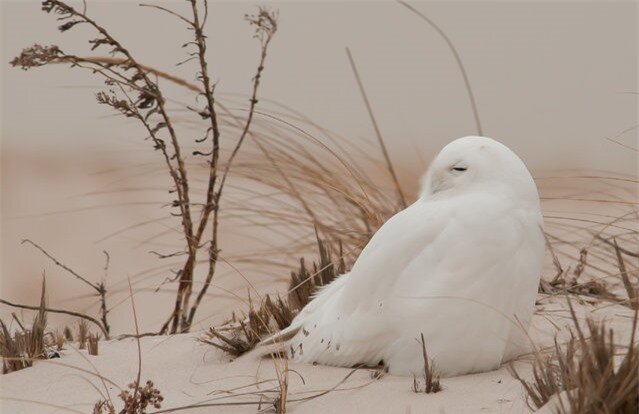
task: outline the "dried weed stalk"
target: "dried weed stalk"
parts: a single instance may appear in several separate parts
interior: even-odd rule
[[[208,14],[208,1],[189,0],[191,7],[191,17],[187,18],[161,6],[149,6],[174,15],[194,33],[194,39],[183,46],[189,50],[189,59],[197,62],[198,69],[196,77],[201,85],[200,95],[206,102],[201,108],[188,108],[209,124],[203,137],[196,140],[199,144],[210,142],[208,150],[194,151],[193,156],[205,158],[209,172],[204,200],[199,203],[192,201],[192,189],[184,153],[173,120],[166,107],[166,98],[154,77],[150,76],[148,67],[142,64],[106,29],[88,15],[85,8],[81,11],[60,0],[44,0],[41,5],[44,12],[56,14],[60,23],[59,30],[64,32],[78,25],[89,26],[97,32],[97,37],[89,40],[92,50],[105,47],[113,59],[109,60],[82,57],[63,51],[60,47],[35,45],[26,49],[12,61],[12,65],[28,69],[52,64],[67,63],[72,67],[86,69],[104,79],[108,89],[96,94],[99,103],[109,106],[125,117],[136,119],[142,126],[161,155],[172,182],[170,193],[176,197],[171,204],[180,220],[185,246],[185,261],[177,275],[178,286],[174,308],[167,321],[160,329],[161,333],[187,332],[190,328],[197,310],[213,279],[219,253],[218,234],[221,198],[230,169],[249,131],[257,102],[257,95],[270,43],[277,30],[277,14],[261,7],[255,15],[246,15],[246,19],[255,29],[255,37],[260,42],[261,50],[258,66],[253,79],[249,110],[242,131],[225,163],[220,163],[220,142],[221,136],[214,94],[215,84],[211,83],[206,56],[207,43],[204,28]],[[193,303],[191,301],[198,252],[206,247],[208,257],[208,270],[204,281]]]
[[[413,379],[413,392],[418,393],[436,393],[442,390],[439,375],[436,371],[432,362],[428,358],[424,336],[422,333],[420,343],[422,350],[422,354],[424,362],[423,382],[423,386],[414,374]]]

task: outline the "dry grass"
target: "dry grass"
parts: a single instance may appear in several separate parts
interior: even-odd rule
[[[338,242],[339,250],[337,255],[334,254],[330,245],[323,241],[317,236],[317,252],[318,256],[317,261],[313,262],[310,268],[307,268],[303,257],[300,260],[299,270],[291,272],[288,293],[288,303],[290,308],[294,311],[299,311],[309,303],[317,289],[329,284],[338,276],[346,272],[346,264],[343,255],[342,244]]]
[[[73,342],[74,340],[73,332],[72,331],[70,327],[66,326],[65,327],[63,333],[64,333],[64,337],[67,342]]]
[[[241,117],[214,98],[204,59],[205,44],[197,9],[193,1],[193,20],[186,20],[195,33],[196,58],[202,71],[198,79],[202,84],[194,89],[208,101],[204,108],[188,108],[189,114],[196,111],[206,124],[203,142],[211,142],[211,148],[194,150],[194,155],[205,156],[195,171],[209,173],[203,189],[196,188],[195,173],[186,178],[186,164],[172,127],[174,123],[164,106],[164,99],[149,73],[159,74],[155,70],[138,62],[108,34],[103,33],[96,43],[113,47],[113,52],[125,55],[112,61],[62,56],[60,49],[30,49],[17,63],[38,66],[43,58],[47,63],[65,62],[99,71],[107,69],[133,73],[137,78],[118,83],[107,76],[112,85],[123,88],[124,100],[105,93],[99,96],[100,101],[128,116],[138,118],[147,128],[156,149],[162,152],[175,187],[171,189],[176,198],[171,204],[181,218],[186,246],[176,253],[188,257],[176,278],[179,282],[176,306],[161,332],[187,331],[192,324],[194,315],[212,280],[218,258],[217,219],[237,218],[255,227],[263,227],[282,237],[286,249],[279,246],[269,250],[229,259],[260,266],[284,255],[297,259],[317,248],[318,259],[310,267],[300,258],[300,269],[292,273],[287,298],[263,296],[257,305],[249,297],[247,313],[233,318],[223,328],[211,328],[201,340],[237,357],[253,348],[262,338],[288,326],[297,312],[306,305],[316,290],[347,270],[375,231],[406,202],[381,137],[377,133],[386,162],[381,162],[365,150],[290,110],[284,113],[255,111],[257,88],[267,50],[262,36],[262,55],[246,117]],[[565,391],[570,409],[562,412],[586,412],[586,402],[597,408],[594,412],[625,412],[626,407],[636,408],[636,400],[628,399],[626,391],[637,383],[628,376],[637,369],[637,353],[633,343],[620,365],[614,369],[614,346],[611,333],[589,321],[589,339],[579,329],[565,347],[556,346],[553,360],[537,361],[534,382],[522,381],[530,395],[532,405],[538,407],[558,393]],[[632,279],[636,269],[626,269],[623,255],[629,253],[615,244],[614,255],[606,242],[577,247],[574,270],[563,269],[557,258],[558,271],[555,278],[541,284],[541,292],[551,295],[567,293],[637,306],[636,288]],[[125,407],[121,413],[140,413],[162,400],[151,382],[141,388],[139,377],[120,395]],[[599,279],[584,280],[589,269],[596,269],[590,259],[618,262],[629,301],[614,296],[606,282]],[[285,360],[275,359],[278,385],[267,401],[278,414],[286,412],[289,391],[288,368]],[[422,336],[424,367],[423,387],[414,377],[414,392],[438,392],[441,388],[438,377],[428,358]],[[207,246],[208,273],[194,303],[189,301],[194,283],[195,255]],[[224,162],[217,160],[221,128],[238,133],[239,145],[227,149],[232,156]],[[267,12],[250,19],[270,39],[264,24],[274,24]],[[82,21],[87,19],[83,13],[71,12],[63,2],[47,1],[53,7],[61,8],[63,17],[70,14]],[[221,200],[222,186],[232,165],[234,170],[228,185],[239,190]],[[116,413],[112,402],[104,400],[97,403],[93,413]],[[86,331],[78,333],[81,347],[92,338],[84,321]],[[189,197],[198,190],[207,197],[202,203],[194,203]],[[203,221],[196,221],[190,208],[199,208]],[[246,137],[251,139],[236,160],[239,148]],[[550,244],[569,244],[554,236]],[[480,126],[474,102],[470,94],[479,130]],[[361,93],[366,101],[365,88],[359,83]],[[66,340],[73,340],[71,333],[65,330]],[[126,92],[140,95],[130,100]],[[159,256],[175,258],[176,252]],[[248,403],[261,407],[262,400]],[[611,239],[600,230],[597,236]],[[601,221],[596,223],[607,228],[609,223]],[[387,190],[396,186],[397,192]]]
[[[87,345],[88,343],[88,351],[89,355],[97,356],[99,351],[99,343],[100,335],[98,334],[89,334],[88,340]]]
[[[436,393],[442,390],[439,376],[433,364],[429,359],[427,354],[425,341],[423,333],[421,336],[420,344],[422,348],[422,354],[424,363],[423,384],[419,382],[416,376],[413,376],[413,392],[418,393]]]
[[[88,325],[86,321],[81,319],[78,323],[78,334],[77,338],[78,338],[79,349],[86,349],[90,333]]]
[[[53,333],[53,338],[57,351],[59,351],[63,350],[65,342],[66,343],[67,342],[65,337],[64,334],[57,330]]]
[[[34,319],[30,329],[26,329],[22,326],[12,334],[10,329],[4,321],[0,320],[0,350],[3,360],[3,374],[17,371],[32,366],[34,360],[39,359],[43,359],[48,357],[47,349],[48,345],[45,339],[45,332],[47,324],[46,297],[46,283],[43,277],[41,296],[39,309]]]
[[[275,300],[269,295],[265,295],[259,306],[255,307],[250,295],[248,300],[249,308],[248,313],[238,317],[234,314],[229,322],[220,328],[210,327],[200,341],[222,350],[232,356],[237,357],[251,350],[261,341],[276,332],[289,326],[295,316],[312,298],[317,289],[333,281],[337,276],[345,271],[345,264],[342,258],[334,256],[329,245],[317,237],[318,260],[312,263],[310,270],[305,264],[304,259],[300,259],[300,268],[296,271],[292,272],[289,284],[288,301],[278,296]]]
[[[553,352],[549,357],[537,352],[533,367],[533,379],[529,381],[523,378],[512,368],[513,375],[523,384],[531,408],[538,409],[549,403],[554,405],[554,411],[563,414],[637,413],[639,408],[639,351],[634,341],[637,325],[637,313],[635,313],[630,341],[627,348],[615,344],[613,330],[606,327],[605,323],[596,323],[590,318],[586,318],[586,332],[582,328],[570,304],[572,320],[575,326],[566,344],[560,344],[556,338]]]
[[[274,300],[267,294],[258,308],[254,307],[253,302],[249,297],[249,312],[238,319],[234,314],[229,322],[222,328],[211,327],[199,340],[204,343],[220,349],[234,357],[237,357],[253,349],[261,340],[279,330],[289,326],[294,316],[293,312],[286,301],[280,298]]]

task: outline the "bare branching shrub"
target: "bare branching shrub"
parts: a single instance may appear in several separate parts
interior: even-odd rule
[[[549,403],[553,405],[552,410],[562,414],[636,413],[639,409],[639,351],[634,341],[637,324],[637,313],[635,313],[629,346],[626,353],[619,353],[624,348],[615,344],[613,330],[606,327],[605,323],[595,323],[590,317],[586,321],[587,332],[583,331],[571,305],[571,314],[575,327],[567,343],[562,345],[556,338],[553,353],[547,357],[537,352],[533,367],[533,377],[531,381],[523,378],[513,368],[511,372],[524,386],[530,408],[537,409]]]
[[[442,390],[439,375],[436,371],[432,361],[429,361],[426,349],[425,339],[423,334],[421,334],[420,345],[422,349],[422,354],[424,363],[423,382],[422,385],[415,375],[413,378],[413,392],[418,393],[436,393]]]
[[[190,329],[197,310],[211,283],[219,257],[218,233],[220,214],[220,202],[230,169],[249,131],[258,100],[257,95],[270,43],[277,30],[277,14],[261,7],[255,15],[247,15],[246,19],[255,29],[255,36],[261,47],[259,61],[253,80],[248,114],[233,149],[223,164],[220,159],[220,130],[214,93],[215,85],[211,81],[206,58],[207,43],[204,28],[208,15],[208,1],[189,0],[192,15],[188,18],[160,6],[150,6],[175,16],[193,32],[193,40],[184,45],[189,51],[189,59],[198,63],[196,77],[201,86],[200,95],[205,101],[203,107],[188,108],[208,124],[203,137],[197,139],[196,144],[209,146],[193,152],[193,156],[206,160],[208,175],[204,200],[195,203],[184,151],[172,118],[166,106],[166,98],[155,77],[151,76],[147,67],[139,62],[111,33],[88,15],[86,9],[78,10],[62,1],[44,0],[41,8],[48,13],[54,13],[60,23],[59,30],[65,32],[79,25],[91,27],[96,33],[96,37],[89,40],[91,50],[104,49],[111,55],[111,59],[88,58],[65,52],[60,47],[36,45],[25,49],[11,64],[26,69],[53,64],[68,63],[71,67],[85,69],[103,78],[108,88],[96,94],[98,103],[106,105],[125,117],[137,120],[152,141],[154,149],[159,152],[172,183],[171,193],[175,198],[170,205],[180,219],[184,242],[184,263],[177,274],[178,287],[174,309],[160,331],[164,333],[186,332]],[[195,300],[191,303],[194,281],[194,273],[198,254],[202,249],[206,249],[208,270]]]

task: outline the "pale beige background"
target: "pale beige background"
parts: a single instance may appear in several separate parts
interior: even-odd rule
[[[85,29],[60,34],[52,17],[40,12],[37,1],[3,1],[1,34],[2,126],[2,296],[34,302],[37,296],[36,283],[43,268],[50,269],[51,297],[55,304],[83,307],[74,301],[77,293],[67,279],[54,271],[32,250],[18,244],[26,236],[43,243],[84,274],[100,275],[103,248],[112,252],[114,277],[119,281],[157,264],[132,236],[100,241],[105,236],[122,227],[158,216],[163,193],[121,193],[96,199],[86,195],[120,178],[97,173],[117,167],[123,171],[135,164],[152,160],[137,125],[117,120],[104,108],[96,105],[92,96],[101,84],[93,76],[61,67],[22,72],[6,63],[26,45],[54,43],[77,55],[87,53]],[[524,1],[412,2],[441,26],[459,49],[474,89],[485,134],[500,139],[521,155],[536,175],[553,170],[602,170],[635,176],[637,168],[637,153],[605,140],[606,136],[636,148],[637,131],[631,128],[637,124],[637,2]],[[407,188],[414,188],[423,163],[452,138],[476,133],[462,78],[446,45],[433,29],[395,2],[305,2],[260,2],[280,9],[280,30],[272,46],[260,95],[285,104],[344,136],[374,142],[373,132],[345,55],[345,45],[352,50],[392,156],[400,166],[400,175]],[[136,2],[89,2],[89,12],[111,30],[144,63],[191,78],[191,67],[173,67],[185,55],[180,46],[190,34],[174,19],[159,12],[138,7]],[[248,92],[258,50],[242,14],[254,11],[254,2],[212,2],[208,31],[212,75],[219,83],[217,91],[221,98]],[[142,318],[152,327],[165,316],[150,312]],[[185,1],[163,3],[179,10],[186,9]],[[188,102],[191,98],[175,88],[173,97]],[[128,317],[128,309],[122,309],[121,319]],[[153,201],[153,205],[130,204]]]

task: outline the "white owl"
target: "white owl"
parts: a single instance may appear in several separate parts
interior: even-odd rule
[[[442,376],[451,376],[497,369],[500,365],[524,352],[528,344],[526,332],[533,310],[541,271],[545,245],[538,194],[534,181],[521,159],[503,144],[487,137],[464,137],[451,142],[436,157],[424,177],[422,191],[418,200],[388,220],[376,233],[361,253],[350,272],[342,275],[323,289],[297,316],[289,327],[265,342],[285,341],[290,359],[299,362],[349,367],[359,364],[374,366],[382,362],[391,374],[408,376],[422,374],[424,363],[419,338],[423,333],[429,358]]]

